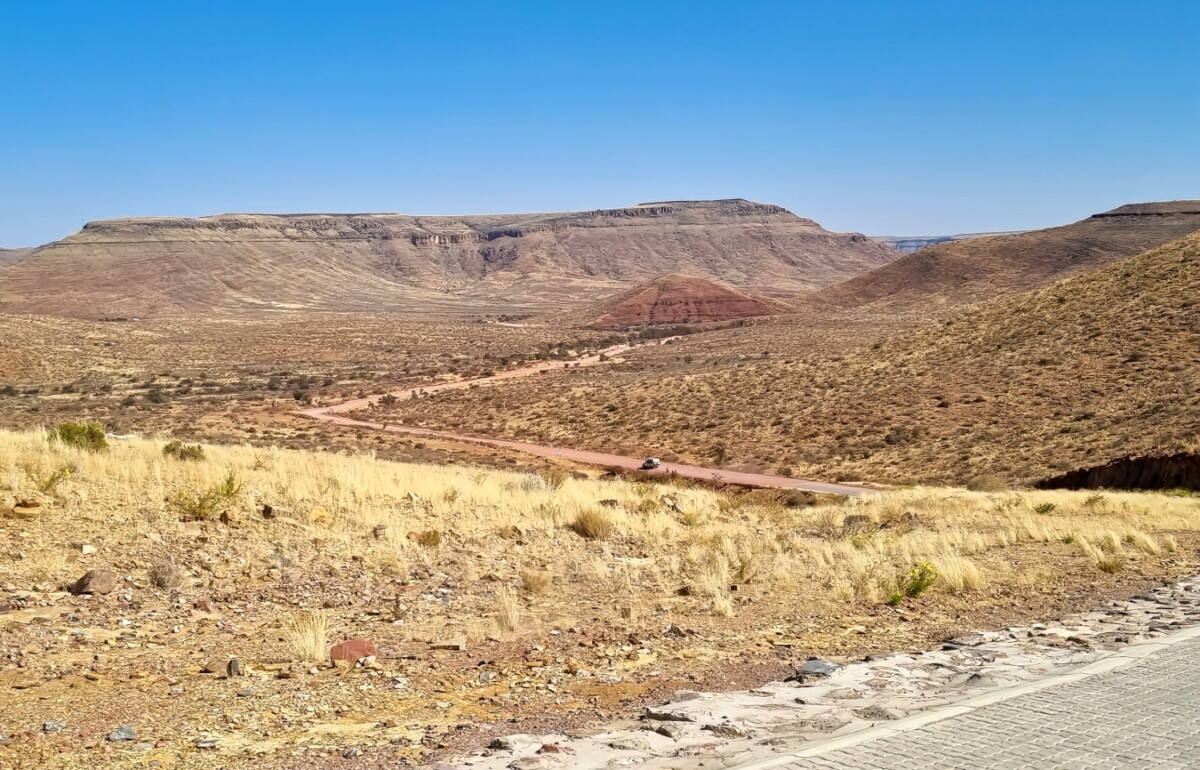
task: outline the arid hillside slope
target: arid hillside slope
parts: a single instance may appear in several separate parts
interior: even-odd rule
[[[1068,275],[1131,256],[1200,230],[1200,201],[1173,201],[1125,205],[1066,226],[1006,235],[966,239],[929,246],[819,293],[817,299],[844,307],[860,307],[870,305],[880,309],[903,311],[918,308],[952,307],[1036,288]]]
[[[691,324],[726,321],[765,316],[787,311],[789,307],[783,302],[737,290],[719,282],[688,275],[673,274],[662,276],[576,311],[558,316],[559,321],[571,326],[610,329],[659,324]]]
[[[26,258],[36,251],[36,248],[30,248],[10,249],[0,248],[0,270],[6,267],[17,263]]]
[[[106,316],[152,316],[206,312],[339,310],[514,312],[561,307],[668,273],[684,272],[755,290],[798,292],[835,283],[894,259],[898,252],[858,234],[833,233],[778,206],[736,199],[643,204],[627,208],[572,213],[438,217],[373,214],[225,215],[201,218],[120,219],[95,222],[5,271],[0,279],[0,312],[24,312],[92,318]]]
[[[847,354],[738,363],[714,372],[671,375],[630,364],[476,392],[462,392],[398,404],[393,419],[631,453],[646,453],[729,466],[779,468],[803,477],[961,483],[991,473],[1010,481],[1033,479],[1125,455],[1195,446],[1200,428],[1200,236],[1199,232],[1143,254],[1037,290],[983,305],[937,325],[888,339]],[[706,354],[701,335],[681,339],[672,346],[681,356]]]

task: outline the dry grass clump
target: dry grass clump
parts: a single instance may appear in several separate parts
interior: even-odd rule
[[[521,617],[521,606],[515,591],[510,586],[501,586],[496,595],[496,608],[495,619],[497,627],[505,633],[514,633],[520,627]]]
[[[522,587],[527,593],[534,595],[541,595],[549,592],[553,585],[554,581],[553,573],[545,570],[521,570],[520,576]]]
[[[434,549],[439,547],[442,543],[442,534],[440,530],[436,529],[428,529],[410,533],[409,538],[418,545],[427,549]]]
[[[294,614],[288,621],[285,627],[286,637],[295,658],[298,662],[320,662],[324,660],[327,652],[328,618],[324,612],[311,610],[303,610]]]
[[[615,530],[614,524],[609,515],[602,510],[598,509],[588,509],[580,511],[572,521],[568,524],[568,528],[579,536],[589,540],[607,540],[612,536]]]
[[[171,589],[179,587],[183,581],[183,574],[173,559],[163,558],[156,561],[151,567],[148,573],[149,579],[154,586],[164,589]]]

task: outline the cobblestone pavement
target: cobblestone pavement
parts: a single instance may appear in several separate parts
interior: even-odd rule
[[[780,770],[1049,770],[1194,770],[1200,766],[1200,639],[1192,639],[1168,646],[1129,666],[977,708],[971,712],[817,756],[777,765]]]

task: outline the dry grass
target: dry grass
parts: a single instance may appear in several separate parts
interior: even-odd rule
[[[328,619],[324,612],[309,610],[303,610],[294,614],[286,623],[286,633],[288,641],[296,660],[300,662],[323,662],[327,656]]]
[[[510,634],[515,632],[520,628],[521,618],[521,608],[519,600],[515,592],[508,586],[503,586],[497,591],[495,620],[498,628],[502,631]]]
[[[177,541],[190,525],[172,501],[180,491],[221,488],[231,471],[243,487],[231,504],[231,515],[244,526],[256,521],[263,502],[273,505],[277,518],[253,524],[264,534],[245,541],[241,558],[296,574],[355,558],[380,575],[402,575],[421,564],[450,573],[493,571],[531,596],[544,597],[545,612],[572,600],[609,595],[612,606],[662,601],[682,585],[692,585],[698,613],[735,615],[747,590],[785,604],[800,596],[877,603],[887,600],[898,576],[927,561],[940,573],[930,595],[1006,586],[1015,576],[984,565],[1004,562],[1006,548],[1033,547],[1107,571],[1140,560],[1155,560],[1179,548],[1174,535],[1200,529],[1200,502],[1172,495],[1107,493],[1102,502],[1085,493],[1045,492],[986,493],[920,488],[808,508],[792,508],[769,496],[733,496],[700,488],[662,487],[641,482],[565,479],[556,488],[535,475],[466,467],[433,467],[380,462],[371,457],[305,453],[245,446],[208,446],[203,460],[183,464],[163,458],[160,441],[122,441],[100,455],[48,443],[44,433],[0,433],[0,509],[36,492],[26,467],[73,467],[77,471],[59,484],[44,527],[47,535],[22,535],[26,560],[0,563],[0,580],[64,582],[78,576],[62,547],[53,542],[54,526],[105,533],[122,559],[150,567],[163,557],[138,533],[153,532],[171,548],[181,569],[195,572],[198,555]],[[482,594],[462,610],[479,618],[496,614]],[[417,533],[416,538],[375,538],[377,525]],[[694,516],[685,518],[659,503],[665,494]],[[554,571],[528,568],[529,563],[562,565]],[[509,558],[515,545],[523,550],[520,564]],[[320,540],[320,553],[309,551],[308,540]],[[601,499],[618,501],[616,507],[600,507]],[[213,520],[198,526],[223,527]]]

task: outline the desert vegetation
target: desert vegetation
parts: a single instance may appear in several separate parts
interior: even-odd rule
[[[831,656],[920,647],[968,628],[1044,616],[1194,570],[1200,502],[1180,495],[915,488],[853,500],[558,474],[396,464],[365,454],[336,455],[249,446],[209,446],[186,463],[164,453],[165,440],[120,440],[101,453],[51,440],[47,431],[0,432],[0,580],[16,598],[1,642],[0,693],[7,721],[36,724],[70,714],[72,722],[98,732],[125,718],[161,744],[162,755],[182,756],[202,734],[219,734],[234,752],[290,752],[337,723],[358,741],[390,742],[409,757],[426,757],[453,725],[553,713],[602,720],[664,687],[748,684],[809,653]],[[324,647],[349,639],[368,639],[381,651],[369,666],[331,668]],[[89,597],[57,593],[89,570],[110,570],[117,580],[111,594]],[[228,698],[237,698],[237,716],[192,722],[177,715],[229,711]],[[296,707],[299,692],[321,693],[318,706]],[[61,467],[74,469],[50,488],[39,482]],[[132,710],[113,712],[114,697]],[[381,728],[380,712],[396,717]]]
[[[1155,250],[1025,294],[986,304],[901,336],[888,337],[845,353],[782,357],[768,351],[710,364],[705,339],[689,338],[632,355],[627,363],[506,387],[450,393],[395,405],[391,420],[430,427],[468,428],[474,432],[635,455],[656,454],[698,464],[792,473],[817,479],[960,484],[990,476],[1007,486],[1130,454],[1195,450],[1200,432],[1200,283],[1200,236],[1193,235]],[[748,329],[759,339],[766,329],[785,333],[787,326],[764,326]]]

